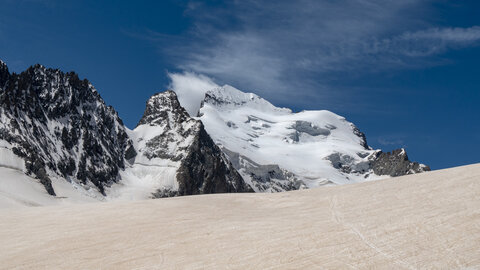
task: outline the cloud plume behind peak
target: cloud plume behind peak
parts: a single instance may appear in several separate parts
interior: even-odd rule
[[[179,101],[191,116],[196,116],[200,108],[201,101],[202,101],[205,95],[206,91],[210,90],[219,86],[209,77],[191,72],[183,72],[181,73],[167,73],[170,80],[168,88],[173,90],[177,93]]]

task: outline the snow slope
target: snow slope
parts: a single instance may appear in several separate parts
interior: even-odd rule
[[[357,184],[272,194],[219,194],[130,202],[31,208],[12,211],[0,210],[0,269],[153,269],[480,269],[480,164],[473,165]]]
[[[63,179],[56,178],[52,178],[52,185],[57,193],[57,196],[52,196],[47,193],[44,187],[38,180],[26,175],[21,171],[14,169],[0,166],[0,209],[37,206],[60,205],[67,205],[81,203],[97,202],[105,200],[102,194],[93,188],[88,189],[73,182],[69,183]]]
[[[149,147],[151,141],[166,131],[166,121],[162,125],[154,125],[144,124],[140,125],[133,130],[128,130],[127,132],[132,141],[135,148],[138,153],[131,164],[127,164],[126,169],[120,172],[121,181],[112,185],[106,192],[109,200],[135,200],[152,198],[152,194],[158,190],[178,190],[178,184],[176,180],[176,173],[180,165],[180,161],[168,158],[169,154],[174,157],[182,142],[185,147],[189,145],[188,139],[184,140],[178,136],[164,147],[158,147],[167,154],[162,157],[153,156],[152,152],[155,152],[155,146]]]
[[[351,123],[344,118],[328,111],[303,111],[295,114],[290,109],[276,107],[256,94],[242,92],[230,86],[225,86],[208,91],[202,105],[199,118],[204,124],[207,131],[218,145],[222,147],[236,165],[243,177],[257,191],[277,191],[301,188],[313,188],[327,184],[344,184],[384,178],[373,174],[369,167],[369,159],[375,151],[367,147],[364,135]],[[279,168],[272,166],[277,164]]]
[[[13,208],[29,206],[35,206],[56,205],[80,203],[104,201],[104,196],[94,188],[87,186],[81,186],[74,182],[67,182],[64,178],[52,177],[52,185],[57,193],[57,197],[49,195],[39,180],[26,175],[24,172],[25,168],[25,161],[12,153],[11,146],[6,142],[0,140],[0,208]]]

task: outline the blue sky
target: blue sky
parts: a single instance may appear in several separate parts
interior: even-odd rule
[[[369,145],[387,150],[405,146],[411,158],[428,164],[435,169],[480,162],[480,68],[480,1],[372,0],[226,1],[100,1],[0,0],[0,59],[4,60],[12,71],[20,72],[35,63],[68,71],[73,70],[93,83],[107,103],[115,107],[128,127],[133,128],[141,117],[147,97],[172,85],[169,78],[211,80],[219,84],[229,84],[244,91],[255,92],[277,105],[298,109],[327,109],[346,117],[366,133]]]

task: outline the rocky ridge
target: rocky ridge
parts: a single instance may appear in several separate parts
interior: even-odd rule
[[[124,168],[124,155],[125,149],[130,143],[122,122],[113,108],[106,105],[91,83],[86,80],[80,80],[77,74],[72,72],[64,73],[59,70],[48,69],[40,65],[36,65],[19,74],[10,74],[2,68],[3,88],[0,94],[0,138],[3,142],[4,149],[25,160],[25,172],[39,179],[49,194],[56,195],[51,183],[50,176],[58,176],[74,182],[78,182],[86,187],[93,185],[103,194],[104,185],[117,181],[118,172]]]
[[[402,147],[401,149],[397,149],[390,152],[386,152],[379,151],[371,156],[371,167],[374,173],[378,175],[388,175],[393,177],[411,174],[427,171],[430,171],[430,167],[426,165],[415,162],[410,161],[406,152]]]

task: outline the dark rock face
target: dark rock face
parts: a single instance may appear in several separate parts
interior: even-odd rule
[[[393,177],[398,176],[423,172],[431,170],[428,166],[414,162],[409,161],[406,151],[403,149],[398,149],[391,152],[386,152],[378,151],[371,159],[371,167],[374,173],[378,175],[389,175]]]
[[[161,126],[161,132],[145,143],[146,149],[140,149],[141,154],[150,159],[158,158],[181,162],[176,177],[179,186],[178,190],[158,190],[151,195],[155,197],[164,197],[213,193],[244,192],[252,191],[221,151],[206,132],[201,122],[190,117],[187,112],[179,103],[176,94],[172,91],[167,91],[152,96],[147,103],[146,110],[138,125]],[[169,150],[173,144],[176,151]]]
[[[130,145],[127,149],[125,153],[125,158],[126,160],[130,160],[136,157],[137,153],[134,148],[133,145]]]
[[[3,89],[4,84],[6,83],[10,76],[10,74],[7,66],[4,62],[0,60],[0,90]]]
[[[353,133],[361,139],[361,144],[366,150],[371,149],[368,145],[367,140],[365,134],[358,129],[354,124],[351,124],[353,129]]]
[[[207,133],[200,121],[200,127],[191,146],[188,150],[188,154],[182,162],[177,174],[177,180],[179,184],[179,195],[207,194],[214,193],[249,192],[253,192],[250,188],[244,181],[240,175],[233,167]]]
[[[176,93],[171,90],[167,90],[166,92],[160,93],[155,94],[147,101],[146,108],[142,117],[138,124],[139,125],[145,124],[154,125],[165,123],[169,125],[171,124],[170,121],[166,121],[169,116],[171,116],[174,123],[182,123],[190,119],[188,112],[181,106],[178,100]]]
[[[75,72],[64,73],[59,70],[47,69],[40,65],[35,65],[20,74],[5,75],[4,68],[0,67],[0,84],[4,79],[3,89],[0,93],[0,114],[2,118],[0,125],[0,140],[4,140],[9,143],[14,154],[24,159],[27,174],[37,177],[51,195],[55,194],[49,178],[54,175],[65,178],[70,181],[77,181],[83,184],[93,183],[100,192],[104,193],[104,186],[117,180],[118,171],[124,168],[124,159],[125,149],[131,144],[122,122],[113,108],[105,105],[103,100],[91,84],[86,80],[80,80]]]

